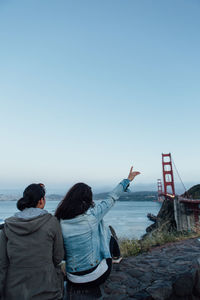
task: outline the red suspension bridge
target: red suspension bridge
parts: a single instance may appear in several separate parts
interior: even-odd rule
[[[200,205],[200,199],[194,199],[188,194],[181,178],[179,174],[175,164],[172,160],[171,153],[167,153],[169,154],[162,154],[162,165],[163,181],[163,185],[161,179],[158,179],[157,183],[158,191],[158,201],[162,203],[165,198],[172,200],[170,201],[176,201],[176,206],[180,204],[183,204],[182,209],[179,209],[179,214],[180,214],[182,210],[182,213],[186,212],[193,216],[195,225],[199,225]],[[174,167],[183,186],[185,191],[184,195],[180,196],[181,195],[176,195],[175,191],[175,187],[173,169],[172,164],[173,162]]]

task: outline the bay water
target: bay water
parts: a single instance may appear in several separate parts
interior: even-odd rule
[[[113,226],[117,234],[121,238],[140,238],[145,232],[146,227],[147,227],[153,223],[147,219],[147,213],[151,213],[157,215],[161,205],[160,203],[152,201],[118,201],[114,206],[108,213],[104,218],[105,224]],[[0,223],[3,223],[5,219],[13,215],[17,210],[16,205],[16,201],[0,201]],[[60,201],[47,201],[45,208],[47,210],[51,213],[54,214],[56,208],[59,202]],[[100,201],[96,201],[97,204]]]

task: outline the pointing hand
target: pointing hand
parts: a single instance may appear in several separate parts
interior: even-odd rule
[[[129,173],[128,178],[131,182],[136,176],[140,174],[141,173],[137,171],[133,171],[133,166],[132,166]]]

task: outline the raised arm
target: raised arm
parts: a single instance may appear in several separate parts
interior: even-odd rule
[[[111,208],[114,204],[116,200],[118,200],[122,193],[126,191],[130,183],[136,176],[140,174],[140,172],[134,171],[132,166],[131,168],[127,179],[123,179],[109,194],[107,199],[101,201],[100,203],[96,204],[94,208],[92,209],[91,210],[92,214],[94,214],[97,218],[99,222]]]

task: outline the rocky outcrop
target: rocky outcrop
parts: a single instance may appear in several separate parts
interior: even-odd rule
[[[174,198],[169,196],[165,196],[165,198],[163,202],[160,210],[157,216],[151,219],[154,223],[146,229],[147,235],[151,234],[157,231],[164,231],[169,232],[178,230],[179,231],[188,230],[192,230],[195,225],[194,214],[188,205],[184,203],[179,203],[178,196]],[[187,198],[200,199],[200,184],[199,184],[192,187],[181,196]],[[146,216],[149,218],[149,214]]]
[[[149,233],[154,232],[157,230],[162,231],[166,231],[168,232],[176,230],[176,224],[174,216],[174,207],[173,200],[166,198],[162,204],[161,208],[156,218],[154,223],[148,227],[147,226],[146,232]]]
[[[155,214],[148,213],[147,216],[147,217],[150,221],[155,222],[157,221],[157,216],[153,215]]]
[[[151,252],[134,257],[124,258],[119,265],[114,265],[113,270],[109,278],[101,288],[104,300],[154,300],[200,300],[200,243],[196,238],[171,244],[160,247],[154,248]]]

